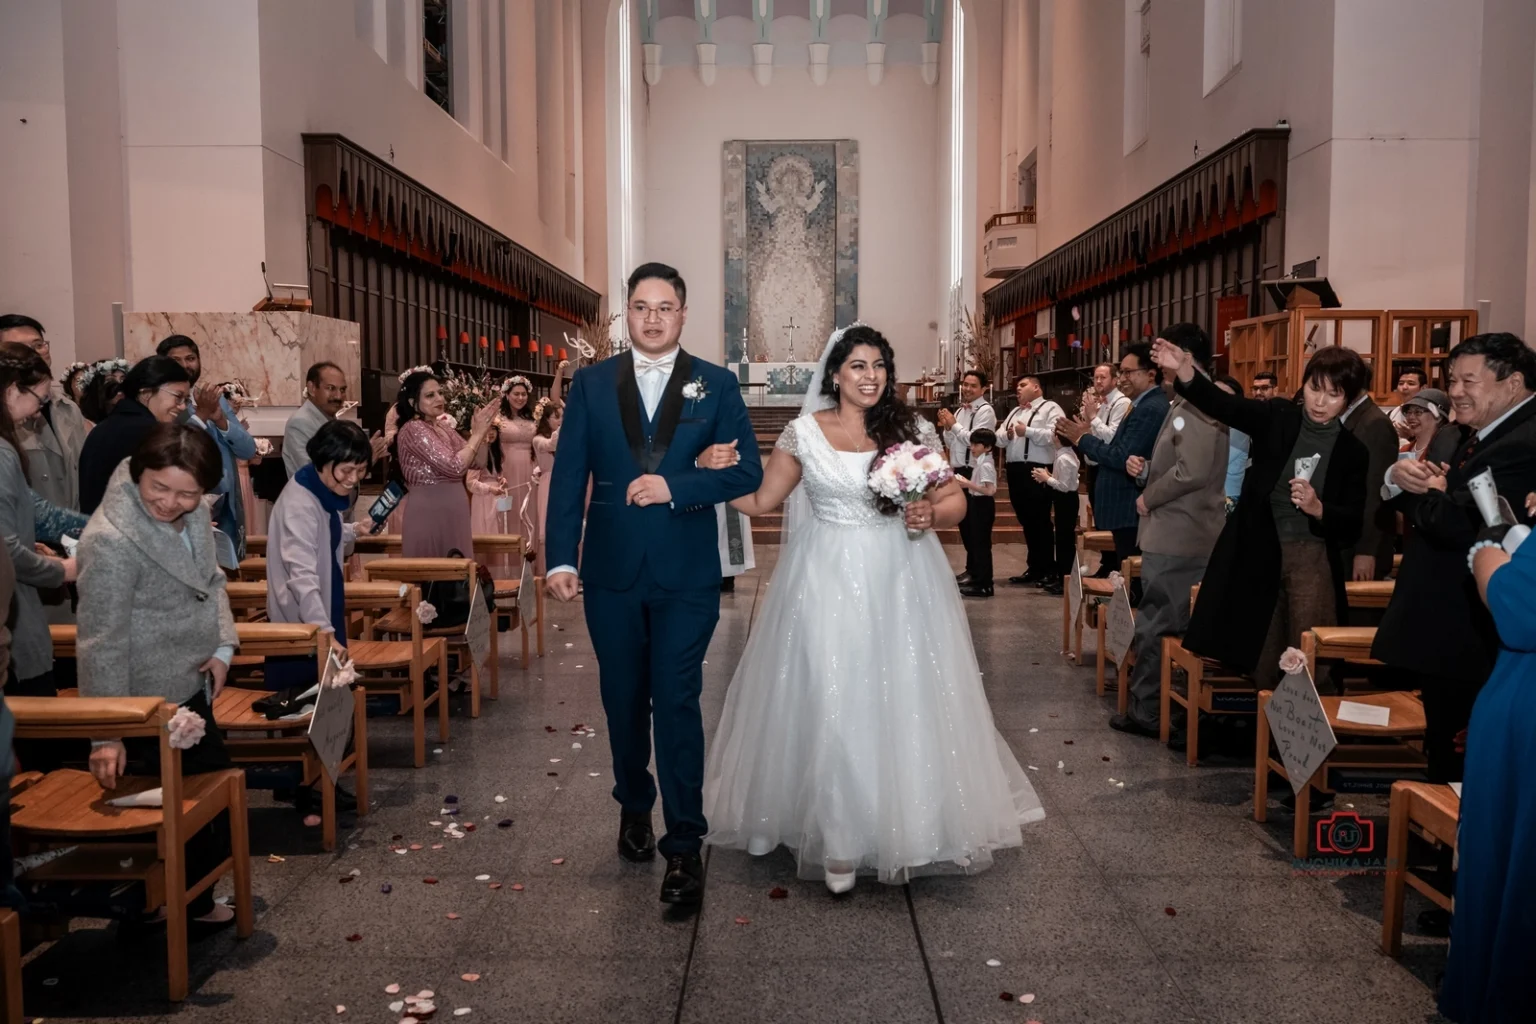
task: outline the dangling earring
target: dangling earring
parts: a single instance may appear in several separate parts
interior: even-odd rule
[[[840,384],[835,378],[832,383],[833,383],[834,392],[839,391]]]

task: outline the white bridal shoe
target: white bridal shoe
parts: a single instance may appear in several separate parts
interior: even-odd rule
[[[850,891],[855,887],[856,875],[855,866],[851,862],[839,861],[828,861],[825,866],[825,885],[832,894],[842,894]]]

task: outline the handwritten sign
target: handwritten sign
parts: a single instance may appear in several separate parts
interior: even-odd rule
[[[1124,584],[1115,587],[1106,619],[1105,639],[1106,653],[1117,665],[1122,664],[1128,655],[1135,638],[1135,620]]]
[[[1068,587],[1069,612],[1070,620],[1074,626],[1081,621],[1081,609],[1083,601],[1083,575],[1079,556],[1075,555]]]
[[[467,645],[476,666],[486,666],[489,657],[491,640],[490,636],[491,620],[484,598],[480,595],[478,582],[470,596],[470,612],[465,629],[465,634]]]
[[[538,620],[538,603],[532,563],[525,558],[517,598],[520,621],[530,629]]]
[[[332,681],[335,674],[342,666],[334,650],[328,658],[317,696],[308,732],[308,737],[332,782],[338,781],[342,764],[352,739],[354,720],[353,716],[354,704],[351,687],[347,685],[335,685]]]
[[[1304,667],[1297,672],[1287,674],[1274,691],[1265,709],[1272,735],[1278,748],[1293,790],[1299,796],[1309,781],[1337,745],[1337,738],[1328,722],[1310,672]]]

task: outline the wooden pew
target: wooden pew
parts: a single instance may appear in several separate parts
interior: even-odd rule
[[[439,743],[449,741],[448,704],[448,643],[443,637],[426,637],[426,631],[415,612],[422,598],[419,585],[390,582],[355,582],[346,584],[346,609],[363,613],[362,636],[350,642],[349,649],[362,687],[368,691],[392,693],[400,699],[400,714],[410,712],[413,717],[413,764],[418,769],[425,765],[425,714],[428,706],[437,705]],[[403,640],[383,640],[374,638],[377,619],[402,612],[409,627]],[[434,663],[438,671],[438,687],[430,696],[425,693],[425,672]]]
[[[1331,795],[1330,773],[1338,770],[1361,769],[1422,773],[1428,763],[1421,749],[1425,728],[1424,706],[1414,694],[1403,692],[1321,697],[1322,708],[1339,744],[1297,794],[1292,854],[1299,859],[1307,857],[1312,844],[1310,795],[1313,790]],[[1266,710],[1273,691],[1263,690],[1258,694],[1254,799],[1254,821],[1267,821],[1267,802],[1270,772],[1288,778],[1283,761],[1270,751],[1271,739]],[[1339,704],[1345,700],[1389,709],[1390,720],[1387,726],[1370,726],[1338,719]]]
[[[111,795],[121,796],[161,787],[163,808],[114,808],[89,771],[55,770],[11,799],[11,830],[18,847],[79,847],[74,851],[31,870],[26,876],[31,882],[114,881],[143,883],[148,907],[166,907],[168,995],[172,1002],[182,1002],[188,995],[188,901],[212,887],[224,874],[233,874],[236,936],[249,938],[254,922],[246,797],[243,772],[233,769],[181,777],[181,751],[170,746],[168,727],[175,708],[156,697],[101,698],[11,697],[6,700],[15,718],[17,739],[87,739],[158,738],[161,767],[160,778],[123,777]],[[221,814],[228,814],[232,853],[202,879],[185,878],[184,847],[186,840]]]
[[[1394,782],[1391,792],[1387,846],[1384,903],[1381,945],[1383,952],[1394,957],[1400,954],[1406,886],[1411,886],[1444,910],[1452,910],[1452,899],[1412,872],[1407,863],[1409,833],[1417,832],[1439,845],[1455,849],[1457,843],[1460,798],[1450,786],[1405,780]]]
[[[471,559],[427,559],[381,558],[364,564],[364,580],[375,582],[383,580],[415,584],[464,580],[473,588],[478,585],[476,563]],[[464,627],[434,628],[429,623],[422,634],[427,637],[442,638],[448,646],[450,655],[457,652],[470,663],[471,717],[479,717],[481,696],[481,668],[470,655]],[[390,612],[373,623],[375,633],[412,636],[414,615],[402,608]],[[489,631],[490,641],[489,657],[494,661],[498,658],[498,634],[493,624]],[[439,684],[440,692],[446,692],[448,680],[442,677]]]

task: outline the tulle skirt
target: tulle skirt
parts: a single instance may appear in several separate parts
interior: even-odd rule
[[[928,873],[970,873],[990,867],[992,850],[1022,844],[1021,825],[1045,817],[1038,796],[994,724],[976,661],[967,619],[940,542],[930,533],[912,541],[899,518],[877,526],[837,526],[813,520],[783,552],[731,686],[705,774],[704,801],[711,844],[762,855],[782,844],[796,851],[801,878],[822,879],[827,861],[848,862],[890,884]]]

